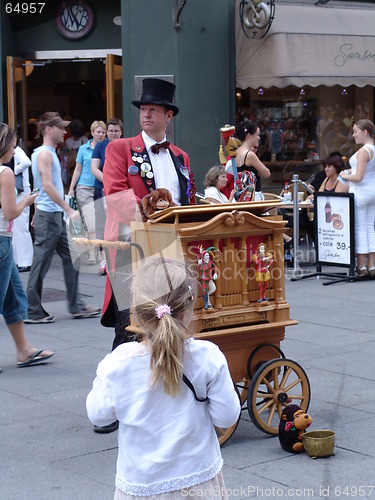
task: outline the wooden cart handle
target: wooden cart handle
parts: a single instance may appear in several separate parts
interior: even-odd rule
[[[97,239],[79,238],[73,238],[74,243],[78,244],[76,245],[100,246],[104,248],[108,248],[112,247],[120,249],[126,249],[130,248],[130,242],[116,241],[113,242],[109,241]]]

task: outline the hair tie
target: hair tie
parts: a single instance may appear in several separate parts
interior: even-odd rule
[[[163,318],[165,314],[173,315],[172,314],[172,310],[173,311],[169,305],[168,304],[165,304],[155,307],[156,316],[159,320]]]

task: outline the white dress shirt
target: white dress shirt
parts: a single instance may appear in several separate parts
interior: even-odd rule
[[[151,163],[154,175],[155,187],[168,189],[172,196],[172,201],[181,206],[181,193],[178,175],[174,164],[168,149],[160,149],[158,155],[151,152],[151,147],[158,142],[151,138],[142,130],[142,137],[146,147]],[[164,142],[166,139],[166,135],[164,138],[159,142]]]
[[[214,186],[210,186],[206,188],[205,189],[204,193],[205,199],[210,198],[214,199],[221,203],[228,203],[229,199],[220,191]]]

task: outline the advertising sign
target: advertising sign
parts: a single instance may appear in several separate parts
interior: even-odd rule
[[[353,268],[355,260],[354,235],[354,195],[351,193],[329,193],[319,192],[314,194],[314,216],[316,240],[316,261],[317,265],[326,265],[339,266]]]

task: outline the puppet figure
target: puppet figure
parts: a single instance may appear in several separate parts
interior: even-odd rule
[[[235,132],[235,127],[227,124],[220,129],[220,133],[221,137],[220,138],[219,159],[221,164],[225,166],[227,163],[229,161],[236,156],[236,152],[241,143],[237,138],[233,137],[233,135]]]
[[[241,202],[254,201],[255,191],[256,177],[254,173],[245,170],[238,174],[238,179],[235,186],[236,193],[235,196],[236,201]]]
[[[165,209],[173,206],[177,206],[172,200],[172,196],[168,189],[162,188],[152,190],[149,194],[144,196],[139,203],[140,212],[141,212],[142,219],[145,223],[149,219],[150,215],[151,215],[157,211]]]
[[[202,285],[204,301],[204,309],[212,308],[212,306],[209,299],[209,295],[213,293],[216,289],[214,282],[217,278],[217,269],[216,265],[213,260],[212,249],[217,250],[215,247],[209,247],[206,251],[200,246],[200,257],[198,261],[199,275],[200,281]]]
[[[220,129],[221,138],[220,142],[219,155],[220,163],[224,165],[227,173],[228,184],[226,188],[221,191],[229,198],[228,192],[228,186],[230,186],[230,192],[233,188],[236,190],[235,199],[238,202],[248,202],[254,200],[255,194],[256,177],[254,173],[246,170],[239,172],[236,165],[236,160],[237,149],[242,145],[240,140],[232,136],[235,132],[235,127],[228,124]]]
[[[260,243],[257,248],[257,252],[253,254],[252,259],[256,266],[256,280],[258,284],[260,295],[258,302],[266,301],[270,300],[264,295],[268,286],[270,279],[270,267],[273,263],[272,254],[267,251],[265,243]]]

